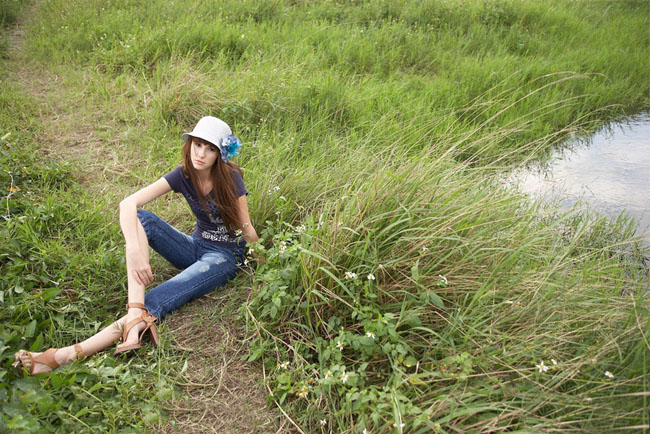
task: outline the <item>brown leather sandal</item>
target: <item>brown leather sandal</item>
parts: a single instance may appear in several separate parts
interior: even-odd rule
[[[132,327],[141,322],[144,321],[146,324],[145,328],[140,331],[138,341],[135,343],[115,350],[114,355],[122,354],[127,352],[131,352],[141,348],[142,339],[147,332],[148,332],[154,345],[157,346],[159,341],[156,325],[157,318],[150,313],[143,303],[128,303],[126,306],[127,312],[129,308],[139,308],[145,310],[140,317],[130,321],[124,328],[121,340],[122,342],[126,342],[128,334]]]
[[[24,351],[26,352],[30,359],[31,363],[29,367],[29,375],[34,375],[34,370],[36,363],[44,364],[50,367],[52,371],[60,366],[56,361],[55,354],[58,348],[51,348],[36,356],[32,356],[31,352],[25,350],[18,351],[20,352],[15,353],[14,358],[15,360],[13,364],[22,374],[26,374],[27,367],[23,362],[21,357],[21,351]]]
[[[60,366],[55,358],[55,354],[60,348],[51,348],[36,356],[32,356],[32,352],[25,351],[29,357],[31,362],[29,370],[29,375],[34,375],[34,369],[37,363],[43,364],[48,366],[53,370],[51,372]],[[13,365],[24,373],[27,367],[23,364],[20,351],[14,354],[15,361],[14,361]],[[82,348],[78,343],[74,345],[75,352],[77,356],[77,360],[84,356]]]

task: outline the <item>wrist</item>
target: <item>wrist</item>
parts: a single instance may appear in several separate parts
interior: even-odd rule
[[[132,244],[126,243],[125,248],[126,252],[129,253],[135,253],[139,251],[139,246],[138,248],[137,244]]]

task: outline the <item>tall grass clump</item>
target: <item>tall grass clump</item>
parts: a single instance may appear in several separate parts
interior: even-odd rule
[[[606,428],[640,426],[648,421],[646,385],[650,352],[646,335],[650,327],[647,275],[642,252],[628,242],[633,229],[609,225],[606,221],[534,206],[502,190],[489,174],[499,167],[473,168],[470,164],[454,165],[443,154],[455,143],[441,143],[414,156],[402,148],[384,149],[372,157],[357,151],[343,153],[340,165],[321,191],[327,191],[302,202],[291,219],[271,216],[257,250],[268,259],[254,274],[254,292],[242,311],[252,330],[256,346],[249,359],[263,359],[271,395],[279,407],[291,409],[296,425],[306,433],[333,430],[343,432],[429,432],[573,429],[601,430]],[[280,210],[288,192],[270,190]],[[300,188],[303,197],[311,191]]]

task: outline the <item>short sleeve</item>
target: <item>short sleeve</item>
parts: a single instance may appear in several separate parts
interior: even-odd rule
[[[237,197],[240,197],[248,194],[248,192],[244,184],[243,178],[240,172],[236,170],[232,170],[232,178],[234,182],[236,191],[237,191]]]
[[[182,184],[184,179],[184,175],[180,166],[163,176],[167,181],[174,192],[180,192]]]

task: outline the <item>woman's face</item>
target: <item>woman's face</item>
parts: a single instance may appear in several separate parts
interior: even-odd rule
[[[212,167],[216,162],[216,159],[220,157],[219,149],[216,146],[197,138],[192,138],[191,149],[191,157],[192,163],[195,169],[200,172],[205,171],[209,172]]]

